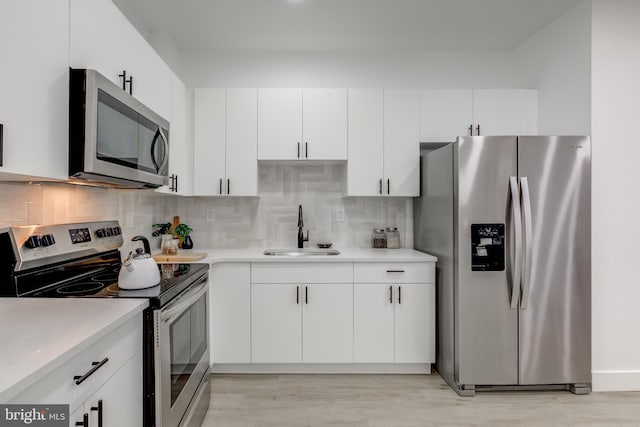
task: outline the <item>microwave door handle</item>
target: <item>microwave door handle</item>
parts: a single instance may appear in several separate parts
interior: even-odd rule
[[[173,303],[160,311],[160,318],[164,323],[181,314],[203,296],[208,291],[208,284],[206,281],[195,289],[187,292],[185,295],[181,296]]]
[[[153,141],[150,149],[151,153],[151,159],[157,172],[163,169],[166,164],[168,160],[168,143],[164,134],[159,127],[154,136]],[[160,165],[155,157],[155,147],[157,142],[159,138],[161,139],[163,144],[165,156],[162,160]]]

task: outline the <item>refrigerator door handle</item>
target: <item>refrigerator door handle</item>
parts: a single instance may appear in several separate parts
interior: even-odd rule
[[[520,307],[522,310],[527,309],[530,291],[531,279],[532,255],[532,240],[533,236],[532,223],[532,215],[530,195],[528,181],[527,177],[520,177],[520,184],[522,196],[524,227],[524,234],[525,252],[523,269],[522,274],[523,275],[522,280],[523,286]]]
[[[520,298],[521,260],[521,253],[522,247],[521,243],[522,237],[522,221],[518,181],[516,176],[510,176],[510,185],[511,205],[514,224],[514,242],[515,250],[514,263],[512,267],[511,288],[511,296],[510,305],[511,309],[517,309]]]

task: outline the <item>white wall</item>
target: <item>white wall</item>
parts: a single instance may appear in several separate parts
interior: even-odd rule
[[[592,132],[593,155],[592,200],[593,236],[592,240],[593,312],[593,390],[640,390],[640,280],[637,266],[640,259],[640,200],[639,181],[640,146],[638,127],[640,121],[640,2],[636,0],[592,0]]]
[[[202,51],[196,50],[181,51],[182,77],[188,87],[373,87],[398,88],[512,88],[512,55],[508,52],[431,52],[417,53],[395,52],[351,52],[345,53],[293,52]]]
[[[538,129],[540,134],[553,135],[590,134],[591,126],[591,113],[590,106],[591,82],[591,0],[584,0],[521,44],[513,51],[515,85],[530,88],[538,88]]]

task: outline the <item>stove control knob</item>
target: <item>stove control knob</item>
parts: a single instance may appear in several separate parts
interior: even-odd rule
[[[120,235],[122,234],[121,229],[119,226],[118,227],[114,227],[115,235]]]
[[[42,246],[46,246],[45,247],[53,245],[56,243],[53,234],[48,234],[41,237],[41,242]]]
[[[38,235],[32,235],[25,241],[24,246],[30,249],[32,249],[43,246],[42,245],[42,241],[40,236]]]
[[[105,233],[105,229],[97,229],[95,233],[98,238],[104,238],[106,236]]]

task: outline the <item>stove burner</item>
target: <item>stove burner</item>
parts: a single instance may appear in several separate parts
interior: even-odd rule
[[[63,295],[81,295],[101,289],[105,285],[100,282],[83,282],[80,283],[64,286],[58,289],[57,288],[57,293]]]
[[[92,277],[91,280],[95,282],[100,282],[113,283],[117,282],[118,276],[117,274],[105,273],[106,274],[102,274]]]

